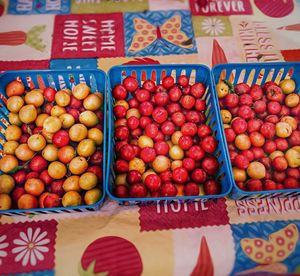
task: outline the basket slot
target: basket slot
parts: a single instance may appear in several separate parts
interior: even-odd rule
[[[242,69],[236,82],[236,84],[243,82],[244,82],[246,75],[246,69]]]
[[[91,87],[91,91],[96,92],[94,91],[98,91],[97,84],[97,82],[94,74],[91,74],[89,78],[89,86]]]
[[[234,71],[233,69],[228,77],[229,82],[233,83],[236,75],[236,71],[234,68]]]
[[[272,81],[274,73],[275,70],[272,68],[267,75],[265,80],[264,83],[270,81]]]
[[[220,74],[218,82],[220,82],[226,79],[226,69],[223,69]]]
[[[196,80],[196,70],[192,70],[190,74],[189,81],[190,79],[190,83],[191,85],[195,84]]]
[[[210,87],[206,87],[205,93],[203,94],[202,99],[204,99],[206,102],[207,104],[210,98],[210,95],[208,94],[209,88]]]
[[[275,75],[275,80],[274,78],[275,83],[279,83],[282,79],[284,71],[285,71],[284,68],[281,68],[278,72],[276,71],[274,75]]]
[[[284,75],[283,73],[283,78],[281,79],[290,79],[292,77],[294,70],[294,69],[292,66],[291,68],[287,70],[286,68],[285,73]]]
[[[250,87],[254,81],[255,77],[255,74],[256,70],[254,69],[252,69],[248,76],[246,84],[247,83]]]
[[[151,80],[155,82],[156,84],[156,77],[157,79],[156,71],[154,70],[152,70],[151,75]]]
[[[258,75],[256,80],[256,84],[261,85],[262,82],[265,75],[265,69],[261,69]]]

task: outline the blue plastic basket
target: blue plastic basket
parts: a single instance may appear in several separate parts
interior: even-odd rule
[[[44,208],[28,209],[22,209],[6,210],[0,211],[0,215],[15,215],[38,214],[61,213],[79,212],[96,210],[100,208],[105,198],[105,190],[104,185],[105,181],[106,147],[106,114],[107,104],[106,100],[107,78],[105,73],[100,70],[67,70],[36,70],[32,71],[12,71],[6,72],[0,75],[0,105],[1,103],[0,114],[1,118],[0,123],[0,149],[3,150],[3,142],[5,142],[4,131],[9,124],[7,116],[8,116],[9,112],[6,107],[5,102],[6,98],[5,89],[8,83],[16,79],[20,79],[26,87],[33,88],[40,88],[42,89],[48,86],[52,87],[58,90],[65,88],[72,89],[77,83],[85,83],[91,87],[91,91],[95,92],[96,91],[101,92],[104,96],[104,126],[103,133],[104,131],[103,148],[103,183],[102,196],[96,204],[90,205],[85,205],[73,207]]]
[[[208,67],[201,65],[140,65],[138,66],[118,66],[111,68],[108,74],[109,76],[108,103],[108,155],[106,171],[106,188],[109,196],[120,203],[133,204],[149,203],[160,200],[181,200],[185,201],[206,200],[212,198],[224,197],[231,191],[231,182],[229,178],[229,167],[226,157],[226,153],[222,136],[223,134],[221,130],[220,122],[216,116],[216,104],[215,99],[212,95],[211,84],[211,75]],[[113,135],[114,131],[114,117],[112,109],[114,101],[111,94],[111,89],[117,84],[122,83],[122,81],[125,77],[130,75],[136,77],[140,85],[147,79],[152,79],[157,84],[161,83],[162,76],[172,75],[177,82],[178,77],[183,74],[188,76],[191,83],[200,82],[204,83],[207,88],[206,92],[203,97],[206,101],[207,105],[206,115],[208,124],[212,128],[214,135],[218,141],[218,148],[215,153],[221,165],[216,178],[221,183],[222,189],[221,193],[217,195],[190,196],[172,197],[140,198],[118,198],[113,194],[115,174],[113,168],[116,155],[114,149],[114,139]]]
[[[296,91],[300,92],[300,63],[249,63],[245,64],[242,63],[238,64],[222,64],[215,66],[212,70],[214,89],[214,96],[217,103],[218,103],[218,98],[216,89],[216,85],[220,79],[225,80],[223,79],[229,80],[235,85],[241,82],[245,82],[251,85],[255,83],[261,85],[268,81],[274,81],[278,83],[282,80],[292,78],[296,83]],[[232,168],[223,127],[222,128],[222,136],[224,140],[224,144],[226,145],[226,156],[230,167],[229,176],[233,188],[230,196],[234,199],[243,199],[268,198],[282,196],[288,196],[288,197],[300,195],[300,189],[292,189],[280,190],[266,191],[250,192],[239,189],[233,178]],[[222,123],[219,104],[217,106],[219,121]]]

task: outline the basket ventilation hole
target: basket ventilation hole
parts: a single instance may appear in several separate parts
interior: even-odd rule
[[[256,84],[261,85],[263,78],[265,74],[265,69],[261,69],[261,70],[256,80]]]
[[[265,82],[272,81],[274,73],[274,69],[272,68],[269,72],[266,78]]]
[[[236,83],[239,83],[244,82],[245,79],[246,69],[242,69],[240,73],[239,77]]]

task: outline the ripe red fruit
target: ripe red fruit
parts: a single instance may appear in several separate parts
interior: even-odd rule
[[[120,126],[116,128],[115,131],[115,135],[116,139],[123,140],[127,140],[129,136],[129,131],[127,127],[123,126]]]
[[[177,126],[181,126],[185,123],[186,119],[184,114],[181,112],[176,112],[172,114],[171,119],[175,124]]]
[[[122,198],[128,198],[129,196],[129,190],[127,186],[123,185],[117,185],[115,188],[114,193],[117,197]]]
[[[139,107],[139,111],[141,115],[145,116],[149,116],[151,115],[153,111],[153,107],[152,103],[148,101],[145,101],[141,103]]]
[[[298,179],[300,178],[300,173],[299,169],[295,168],[288,168],[286,172],[289,178],[290,177]]]
[[[187,182],[188,178],[188,172],[185,168],[181,167],[178,167],[174,169],[172,173],[172,177],[173,181],[179,184],[185,184],[183,183]]]
[[[44,98],[49,102],[51,102],[55,100],[55,95],[57,91],[54,88],[50,87],[46,87],[43,92]]]
[[[287,189],[298,189],[299,187],[299,180],[294,178],[288,177],[290,178],[286,178],[283,183],[283,184],[286,190]]]
[[[103,181],[103,173],[102,168],[101,168],[98,166],[92,166],[88,168],[86,172],[90,172],[94,173],[97,177],[98,178],[98,182],[102,183]]]
[[[119,84],[117,85],[113,88],[112,93],[113,97],[117,100],[125,100],[127,98],[128,94],[128,93],[126,89],[123,85]]]
[[[45,185],[50,185],[51,183],[54,179],[48,174],[48,170],[46,169],[42,171],[40,175],[40,179],[44,182]]]
[[[92,154],[89,160],[92,165],[96,165],[100,166],[102,164],[103,160],[103,152],[101,150],[97,150],[96,152]]]
[[[33,130],[34,130],[35,126],[34,124],[22,124],[21,128],[23,133],[26,134],[30,134],[30,136]]]
[[[116,105],[118,106],[114,106],[113,111],[114,114],[116,118],[122,118],[126,116],[127,109],[124,106],[120,105]]]
[[[188,172],[189,170],[189,172],[194,170],[196,165],[195,161],[193,160],[195,159],[188,158],[184,158],[182,162],[182,167],[186,169]]]
[[[71,96],[71,98],[69,106],[74,109],[80,109],[83,105],[83,104],[82,100],[80,100],[76,98],[73,96]]]
[[[235,86],[235,93],[240,94],[244,94],[249,93],[250,89],[249,85],[246,83],[240,83],[236,85]]]
[[[216,158],[214,157],[205,157],[202,161],[201,165],[205,172],[210,175],[215,175],[217,172],[219,168],[219,164]]]
[[[169,99],[174,102],[178,102],[180,99],[182,95],[181,89],[179,87],[175,86],[173,86],[169,91]]]
[[[59,130],[59,131],[55,133],[52,139],[52,143],[56,146],[60,148],[65,146],[69,144],[70,140],[68,132],[64,130]]]
[[[168,93],[164,92],[159,92],[161,93],[156,93],[154,96],[154,100],[156,105],[159,106],[163,106],[167,105],[169,101],[169,97]]]
[[[200,188],[199,190],[199,185],[197,185],[197,184],[193,182],[191,182],[187,183],[184,187],[184,195],[187,196],[198,196],[199,194]]]
[[[33,172],[29,172],[26,176],[26,180],[33,178],[39,178],[39,173],[35,171],[31,171]]]
[[[80,113],[79,110],[75,109],[70,109],[68,112],[68,114],[72,115],[77,123],[79,120]]]
[[[239,102],[239,98],[238,95],[234,94],[229,94],[225,96],[224,101],[225,105],[230,108],[233,108],[237,106]]]
[[[167,120],[168,116],[168,112],[162,107],[157,107],[153,110],[152,114],[152,118],[154,119],[154,121],[160,124]]]
[[[277,86],[277,84],[273,81],[268,81],[264,84],[263,89],[265,92],[269,86],[273,85]]]
[[[249,136],[251,143],[254,147],[262,147],[264,145],[265,141],[265,140],[264,136],[260,133],[256,131],[252,132],[251,132]]]
[[[196,125],[195,123],[187,122],[188,123],[184,123],[181,127],[181,131],[184,136],[195,136],[198,130]]]
[[[199,146],[195,145],[191,147],[190,148],[188,151],[188,156],[196,161],[198,161],[202,159],[205,155],[205,154],[204,150]]]
[[[271,85],[266,88],[266,95],[268,100],[273,101],[280,103],[283,101],[284,97],[284,95],[281,88],[279,86],[275,85]]]
[[[140,182],[142,180],[142,176],[140,172],[136,170],[132,170],[128,172],[126,176],[127,183],[131,185],[132,184]]]
[[[296,130],[295,129],[289,137],[288,136],[288,141],[291,146],[299,146],[300,144],[300,131]]]
[[[286,180],[286,173],[283,171],[274,171],[272,177],[276,182],[278,182],[282,183],[284,180],[285,178]]]
[[[228,128],[224,129],[224,130],[227,143],[231,143],[235,140],[236,136],[236,135],[233,129],[231,128]]]
[[[250,150],[243,150],[241,153],[241,155],[245,156],[251,163],[254,159],[254,153]]]
[[[203,139],[200,143],[200,145],[205,152],[209,153],[213,153],[217,148],[217,143],[216,139],[212,136],[208,136],[204,138]]]
[[[248,133],[254,132],[255,131],[259,131],[261,126],[262,126],[263,122],[259,119],[250,119],[247,123],[247,129]]]
[[[116,152],[119,152],[122,146],[128,144],[128,142],[126,141],[119,141],[115,143],[115,146]]]
[[[144,181],[144,183],[146,186],[150,191],[151,192],[158,191],[160,188],[162,183],[160,177],[154,174],[151,174],[147,176],[146,177]]]
[[[129,129],[137,129],[139,125],[139,119],[137,117],[133,116],[131,116],[127,121],[127,125]]]
[[[229,151],[229,155],[231,163],[234,163],[235,158],[239,155],[238,154],[236,151],[230,150]]]
[[[31,160],[29,164],[30,169],[33,171],[37,172],[41,172],[47,168],[48,164],[48,162],[42,157],[38,155],[37,155],[35,156],[34,156]]]
[[[144,129],[146,126],[152,123],[152,119],[149,117],[142,116],[139,120],[139,126]]]
[[[184,108],[187,109],[192,109],[194,107],[195,103],[195,98],[192,96],[188,95],[184,95],[181,99],[181,103]]]
[[[150,92],[148,90],[142,89],[138,89],[135,93],[135,97],[139,102],[143,102],[151,100],[150,99]]]
[[[142,149],[140,153],[140,157],[143,161],[147,163],[148,162],[153,162],[155,160],[156,154],[156,153],[155,149],[148,147],[146,147]]]
[[[193,144],[193,139],[189,136],[182,136],[179,138],[178,145],[179,145],[181,149],[186,150],[188,150]]]
[[[268,139],[272,139],[275,135],[276,131],[275,125],[271,123],[267,122],[263,123],[260,129],[260,133],[266,138]]]
[[[272,166],[273,166],[275,170],[279,171],[283,171],[287,169],[288,165],[288,163],[286,159],[282,156],[278,156],[272,160]]]
[[[268,115],[265,119],[266,122],[269,122],[275,124],[280,121],[279,120],[279,119],[277,115]]]
[[[248,158],[247,158],[243,155],[237,155],[234,160],[234,164],[240,169],[247,169],[247,166],[248,168],[250,162],[249,162]]]
[[[233,108],[228,108],[228,109],[232,115],[234,117],[238,116],[239,107],[237,106]]]
[[[202,169],[200,168],[195,169],[192,173],[191,178],[194,182],[195,182],[200,184],[205,182],[207,178],[206,172]]]
[[[244,94],[239,97],[239,101],[240,105],[243,105],[252,106],[253,102],[252,97],[248,94]]]
[[[127,102],[130,108],[138,108],[139,107],[139,103],[136,98],[132,98],[127,101]]]
[[[269,154],[273,152],[277,149],[276,144],[273,140],[266,140],[264,146],[263,145],[263,149],[266,153],[270,153]]]
[[[271,164],[272,162],[271,158],[267,157],[262,157],[260,160],[260,161],[265,167],[265,168],[269,170],[271,168]],[[267,171],[266,174],[268,173]],[[267,178],[266,176],[265,178]]]
[[[128,162],[127,162],[124,160],[120,159],[116,161],[114,167],[116,172],[122,173],[126,173],[129,169],[129,165]]]
[[[273,102],[269,102],[267,105],[267,110],[269,114],[273,114],[274,115],[279,114],[281,110],[281,106],[279,102],[271,101]]]
[[[205,100],[201,99],[196,99],[195,104],[195,109],[200,112],[203,111],[205,111],[206,107],[206,103]]]
[[[299,117],[300,115],[300,103],[296,106],[291,108],[291,115],[295,117]]]
[[[187,86],[189,84],[189,80],[188,77],[184,75],[180,75],[178,78],[178,84],[182,86],[183,87]]]
[[[202,124],[204,125],[200,125],[198,128],[198,131],[197,132],[199,137],[202,138],[203,138],[212,134],[212,130],[208,125]]]
[[[262,182],[260,180],[256,179],[249,179],[246,183],[246,189],[249,191],[261,191],[263,188]]]
[[[50,190],[51,192],[56,194],[60,196],[61,198],[65,193],[65,192],[63,188],[64,179],[59,179],[61,180],[54,180],[51,184],[51,188]]]
[[[261,86],[257,84],[253,84],[251,87],[251,88],[249,93],[253,100],[256,101],[261,99],[263,95],[263,92],[261,87],[259,87]]]
[[[161,173],[159,174],[161,175],[159,175],[163,183],[170,182],[172,181],[172,174],[170,170],[166,170],[168,171],[165,171]]]
[[[163,184],[161,188],[161,196],[168,197],[173,197],[177,195],[177,189],[175,185],[170,182],[166,182],[168,183]]]
[[[29,134],[24,134],[20,137],[19,142],[20,144],[24,144],[27,143],[28,140],[30,136]]]
[[[49,193],[51,194],[46,195],[43,201],[43,204],[44,208],[50,208],[59,207],[61,202],[60,197],[59,199],[59,195],[52,193],[53,194]]]
[[[177,103],[171,103],[167,105],[167,112],[171,115],[176,112],[180,112],[181,110],[181,106]]]
[[[37,127],[33,130],[33,134],[38,134],[42,132],[43,128],[44,127]]]
[[[275,182],[271,180],[268,179],[264,181],[264,186],[263,184],[264,190],[277,190],[277,186]]]
[[[167,135],[171,135],[173,134],[175,130],[175,126],[173,122],[169,121],[165,121],[162,125],[161,128],[161,132],[162,130],[163,134]]]
[[[290,108],[284,105],[282,105],[281,108],[281,110],[279,114],[280,117],[286,116],[290,115],[291,111],[290,113]]]
[[[277,150],[284,151],[288,149],[289,147],[288,141],[284,138],[276,138],[275,141]]]
[[[264,150],[261,148],[257,147],[253,147],[249,149],[253,152],[254,156],[254,159],[257,160],[263,158],[265,155]]]
[[[146,80],[143,84],[142,86],[144,90],[145,89],[151,92],[154,92],[155,90],[155,83],[151,80]]]
[[[134,198],[141,198],[146,197],[147,193],[147,189],[146,189],[145,185],[144,185],[141,183],[137,183],[133,184],[130,188],[130,196]]]
[[[24,194],[26,193],[23,187],[17,187],[13,190],[12,195],[12,197],[14,202],[18,202],[19,198]]]
[[[163,87],[166,88],[170,88],[174,85],[175,81],[174,83],[174,78],[171,76],[167,76],[163,78],[162,83]]]
[[[184,87],[182,87],[182,91],[184,95],[186,95],[190,94],[191,88],[191,87],[192,86],[188,85]]]
[[[153,138],[155,138],[157,135],[159,130],[157,126],[154,124],[150,124],[146,126],[145,129],[145,133],[148,137]]]
[[[257,113],[264,113],[266,111],[267,107],[266,103],[262,100],[258,100],[254,102],[253,106],[253,110]]]
[[[134,149],[132,145],[131,145],[126,144],[121,147],[119,152],[122,159],[129,161],[133,159],[135,157],[135,153]]]
[[[205,194],[207,195],[211,195],[220,194],[221,192],[221,188],[220,184],[216,181],[211,179],[205,182],[203,186]]]
[[[243,105],[239,108],[238,112],[238,116],[239,116],[245,119],[249,119],[254,117],[253,115],[254,113],[252,109],[248,106],[247,105]]]
[[[232,128],[236,134],[242,134],[246,132],[248,126],[246,120],[245,120],[242,118],[238,118],[234,120],[231,125],[232,127]]]
[[[26,171],[24,170],[20,170],[14,174],[13,177],[17,185],[23,185],[25,183],[26,179]]]
[[[169,151],[169,147],[168,143],[167,143],[164,141],[159,141],[154,144],[154,148],[157,155],[167,155]]]
[[[205,85],[204,87],[203,83],[196,83],[192,85],[191,90],[192,91],[190,91],[192,95],[196,98],[200,98],[204,95],[205,91]]]
[[[195,123],[197,124],[203,121],[202,120],[202,119],[199,112],[192,110],[190,111],[188,111],[185,116],[186,116],[186,120],[189,122]]]
[[[131,92],[135,91],[138,87],[138,80],[137,82],[136,78],[129,76],[128,76],[123,80],[123,84],[127,91]]]

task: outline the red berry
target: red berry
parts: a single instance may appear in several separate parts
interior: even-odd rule
[[[171,88],[174,84],[174,78],[171,76],[167,76],[163,78],[162,83],[163,87],[166,88]]]
[[[216,181],[211,179],[205,182],[203,186],[205,194],[207,195],[211,195],[220,194],[221,192],[221,188],[220,184]]]
[[[165,92],[159,92],[161,93],[156,93],[154,96],[154,100],[156,105],[159,106],[164,106],[168,104],[169,100],[169,95]]]
[[[173,197],[177,195],[177,189],[175,185],[170,182],[166,182],[168,183],[164,183],[161,188],[161,196],[168,197]]]
[[[155,160],[156,154],[155,149],[148,147],[146,147],[142,149],[140,153],[140,157],[145,163],[152,162]]]
[[[135,93],[135,97],[139,102],[143,102],[151,100],[150,99],[150,92],[148,90],[142,89],[138,89]]]
[[[129,190],[127,186],[123,185],[117,185],[115,188],[114,193],[117,197],[122,198],[128,198],[129,196]]]
[[[161,180],[160,177],[154,174],[150,174],[145,178],[144,183],[146,186],[150,191],[151,192],[158,191],[160,189],[162,182],[161,184]]]
[[[179,145],[181,149],[186,150],[188,150],[193,144],[193,139],[189,136],[182,136],[179,138],[178,145]]]
[[[146,197],[147,193],[147,190],[145,186],[141,183],[137,183],[133,184],[130,188],[130,196],[134,198],[141,198]]]
[[[216,158],[214,157],[205,157],[202,161],[201,163],[202,167],[207,174],[211,175],[215,175],[217,172],[219,168],[219,164]]]
[[[199,146],[195,145],[191,147],[188,151],[188,156],[196,161],[198,161],[202,159],[205,155],[205,154],[204,150]]]
[[[135,91],[138,87],[138,81],[133,77],[129,76],[127,77],[123,80],[123,84],[127,91],[131,92]]]
[[[179,184],[185,184],[183,183],[187,182],[188,178],[188,172],[185,168],[181,167],[178,167],[174,169],[172,173],[172,177],[173,181],[174,181]]]
[[[55,95],[57,91],[54,88],[50,87],[46,87],[43,92],[44,98],[49,102],[53,102],[55,99]]]
[[[283,184],[286,190],[287,189],[298,189],[299,187],[299,180],[294,178],[288,177],[290,178],[286,178],[283,183]]]
[[[195,123],[187,122],[189,123],[184,123],[181,127],[181,131],[184,136],[195,136],[198,130],[196,125]]]
[[[155,90],[155,83],[151,80],[147,80],[143,83],[142,87],[150,92],[154,92]]]
[[[194,107],[195,103],[195,98],[192,96],[188,95],[184,95],[181,99],[181,103],[184,108],[187,109],[192,109]]]
[[[225,105],[230,108],[236,107],[237,106],[239,102],[239,98],[238,95],[234,94],[229,94],[225,96],[224,101]]]
[[[169,91],[169,97],[171,101],[175,102],[179,101],[182,95],[182,92],[180,88],[176,86],[173,86]]]
[[[245,120],[242,118],[238,118],[234,120],[233,119],[232,125],[231,123],[232,128],[236,134],[242,134],[246,132],[248,126],[246,120]]]
[[[139,123],[140,127],[144,129],[146,126],[152,123],[152,119],[149,117],[142,116],[139,121]]]
[[[261,191],[263,188],[262,182],[260,180],[256,179],[251,179],[246,182],[246,189],[249,191]]]
[[[196,99],[195,104],[195,109],[200,112],[203,111],[205,111],[206,107],[206,103],[205,100],[201,99]]]
[[[152,114],[152,118],[154,119],[154,121],[160,124],[167,120],[168,116],[168,112],[162,107],[157,107],[153,110]]]
[[[234,164],[240,169],[247,169],[247,166],[248,168],[250,162],[249,162],[248,158],[247,158],[243,155],[237,155],[234,160]]]
[[[264,190],[277,190],[277,186],[275,182],[271,180],[268,179],[264,181],[264,185],[262,186],[264,186]]]
[[[114,167],[116,171],[117,172],[121,173],[125,173],[129,170],[129,166],[128,162],[127,162],[124,160],[118,159],[120,160],[117,160],[114,166]]]
[[[194,83],[196,84],[192,85],[191,90],[191,94],[196,98],[200,98],[204,95],[205,91],[205,85],[204,87],[203,83]]]
[[[141,103],[139,107],[139,111],[142,116],[149,116],[151,115],[153,111],[153,107],[152,103],[148,101],[145,101]]]
[[[137,117],[133,116],[132,116],[127,120],[127,124],[128,128],[133,129],[137,129],[139,125],[139,119]]]
[[[175,130],[175,126],[173,122],[169,121],[165,121],[162,125],[161,128],[161,132],[162,130],[163,134],[167,135],[171,135],[173,134]]]
[[[212,136],[208,136],[204,138],[203,139],[200,143],[200,145],[205,152],[209,153],[213,153],[217,148],[217,143],[216,139]]]
[[[132,170],[128,172],[126,176],[126,180],[128,184],[132,184],[140,182],[142,180],[142,176],[140,172],[136,170]]]
[[[132,160],[135,156],[135,151],[132,145],[124,144],[126,145],[123,145],[120,149],[119,153],[120,153],[121,158],[127,161],[128,161]]]
[[[175,124],[177,126],[181,126],[185,123],[186,119],[184,114],[181,112],[176,112],[172,114],[171,119]]]
[[[122,118],[126,116],[127,109],[124,106],[120,105],[116,105],[118,106],[114,106],[113,111],[114,114],[116,118]]]
[[[197,184],[193,182],[191,182],[187,183],[184,187],[184,195],[187,196],[198,196],[199,194],[200,188],[199,190],[199,185],[197,185]]]
[[[127,97],[128,96],[128,92],[127,92],[125,87],[123,85],[119,84],[120,85],[117,85],[113,88],[112,93],[113,97],[117,100],[125,100]]]
[[[159,175],[163,183],[170,182],[172,181],[172,174],[170,170],[166,170],[168,171],[165,171],[161,173],[159,174],[161,175]]]
[[[199,168],[197,169],[195,169],[192,173],[191,177],[194,182],[199,183],[200,183],[200,184],[205,182],[207,178],[206,172],[203,169]]]
[[[212,134],[212,129],[208,126],[204,124],[202,126],[201,124],[198,128],[197,132],[199,137],[202,138],[203,138]]]
[[[251,87],[251,88],[249,93],[253,100],[256,101],[261,99],[263,95],[263,92],[261,87],[259,87],[261,86],[257,84],[253,84]]]
[[[167,143],[164,141],[159,141],[154,144],[154,148],[157,155],[167,155],[169,151],[169,147],[168,143]]]
[[[182,162],[182,167],[188,170],[189,171],[193,171],[195,168],[196,164],[194,160],[195,159],[188,158],[184,158]]]
[[[178,77],[178,84],[182,86],[183,87],[187,86],[189,84],[189,80],[187,76],[183,75],[182,75]]]
[[[249,93],[250,89],[249,85],[246,83],[240,83],[236,85],[235,88],[235,93],[240,94],[244,94]]]
[[[154,124],[150,124],[146,126],[145,129],[145,133],[148,137],[153,138],[155,138],[157,135],[159,130],[157,126]]]

